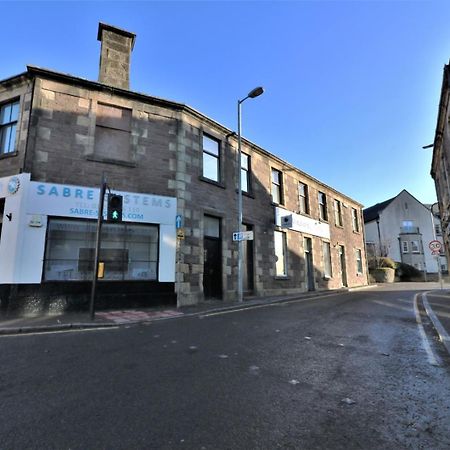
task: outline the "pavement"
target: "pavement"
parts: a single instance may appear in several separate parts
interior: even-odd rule
[[[28,314],[0,313],[0,335],[9,335],[13,334],[47,332],[76,329],[116,327],[122,325],[130,325],[158,320],[162,320],[206,314],[212,314],[216,312],[231,311],[281,302],[318,297],[325,297],[358,289],[367,289],[375,286],[364,286],[359,288],[309,292],[283,296],[257,297],[244,298],[244,302],[226,302],[219,300],[209,300],[196,305],[178,307],[172,306],[119,310],[108,310],[96,311],[94,320],[91,320],[89,311],[69,311],[61,313],[45,314]]]
[[[67,312],[55,314],[37,315],[38,314],[23,315],[0,313],[0,335],[9,335],[31,333],[37,333],[92,328],[105,328],[136,324],[159,320],[163,320],[222,312],[228,310],[232,311],[282,302],[329,296],[356,290],[376,288],[377,284],[357,288],[309,292],[291,295],[266,297],[257,297],[245,298],[243,302],[224,302],[220,300],[210,300],[197,305],[178,307],[173,306],[120,310],[105,310],[96,312],[94,320],[91,319],[88,311]],[[437,283],[421,283],[420,290],[427,290],[428,294],[423,296],[424,307],[433,324],[441,340],[450,355],[450,284],[445,284],[442,289]],[[399,288],[400,283],[396,283],[391,287]]]

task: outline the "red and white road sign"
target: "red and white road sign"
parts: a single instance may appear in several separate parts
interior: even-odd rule
[[[437,240],[431,240],[429,244],[429,248],[432,252],[434,254],[438,254],[442,247],[442,243]]]

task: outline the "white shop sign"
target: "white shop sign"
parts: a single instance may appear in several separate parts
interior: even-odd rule
[[[99,189],[80,186],[54,184],[48,183],[31,182],[28,196],[27,209],[27,214],[42,214],[52,216],[58,216],[89,219],[97,219],[98,213]],[[142,194],[113,190],[114,193],[123,195],[123,221],[128,221],[146,223],[158,223],[173,224],[176,216],[176,198]],[[104,215],[106,219],[106,197],[105,195]]]
[[[275,207],[275,224],[278,226],[289,225],[287,228],[303,233],[309,234],[330,240],[330,228],[328,223],[322,222],[287,210],[279,207]],[[284,217],[288,217],[284,220],[282,218]]]

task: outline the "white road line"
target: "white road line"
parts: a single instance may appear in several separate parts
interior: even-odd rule
[[[428,360],[431,365],[438,366],[440,365],[440,358],[434,355],[423,327],[422,321],[420,315],[418,308],[418,298],[421,294],[417,293],[414,297],[414,311],[416,319],[418,326],[420,336],[422,340],[422,345],[427,354]]]
[[[427,296],[428,292],[423,294],[423,302],[425,309],[433,324],[439,336],[441,341],[444,345],[448,352],[450,353],[450,338],[448,334],[438,318],[432,309],[428,301]]]
[[[332,293],[328,293],[321,295],[304,298],[295,299],[283,301],[279,301],[260,305],[248,306],[243,306],[242,308],[220,311],[204,314],[203,314],[198,317],[202,318],[219,315],[234,313],[243,311],[256,309],[276,306],[280,306],[293,303],[305,302],[309,300],[319,299],[334,296],[342,295],[347,293],[345,290],[344,292]]]
[[[409,314],[411,310],[410,307],[401,306],[390,303],[384,301],[378,300],[372,300],[372,302],[377,304],[385,306],[396,309],[402,310],[408,312]],[[410,303],[410,300],[409,301]]]

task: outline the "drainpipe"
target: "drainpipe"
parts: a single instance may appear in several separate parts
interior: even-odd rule
[[[379,251],[380,259],[382,255],[381,242],[381,236],[379,222],[379,218],[378,216],[376,220],[377,226],[378,235],[379,243]]]

